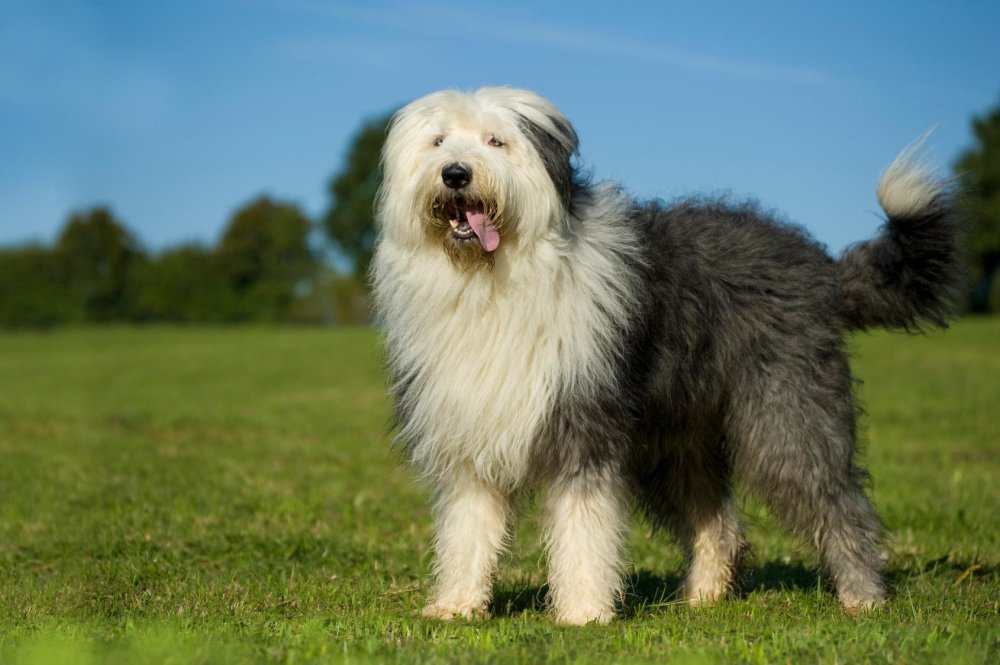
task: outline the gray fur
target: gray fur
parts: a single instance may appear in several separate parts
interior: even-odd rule
[[[623,262],[623,270],[640,271],[648,290],[618,342],[625,351],[616,373],[619,381],[602,395],[566,395],[538,446],[539,468],[574,474],[603,463],[628,469],[639,506],[657,523],[670,527],[689,551],[695,512],[722,512],[731,501],[734,479],[742,479],[789,529],[814,540],[841,596],[868,604],[884,598],[879,521],[863,489],[867,475],[855,464],[857,411],[842,330],[876,324],[906,327],[943,323],[957,277],[955,217],[942,200],[934,218],[917,220],[924,233],[900,248],[894,228],[907,229],[908,220],[890,220],[890,229],[880,239],[850,251],[837,263],[799,229],[778,222],[749,203],[735,205],[715,200],[687,200],[669,204],[636,204],[632,216],[619,222],[644,228],[646,256]],[[746,548],[738,522],[730,525],[725,546],[735,567]],[[913,269],[903,258],[873,264],[876,252],[916,257],[917,269],[935,271],[936,283],[919,272],[901,277],[899,272]],[[579,443],[569,451],[559,444],[567,440]],[[934,259],[943,265],[928,268]]]
[[[561,135],[557,137],[523,115],[521,117],[522,131],[531,141],[549,176],[564,206],[568,208],[571,204],[576,175],[571,161],[578,147],[578,140],[575,130],[560,117],[548,117],[556,131]]]

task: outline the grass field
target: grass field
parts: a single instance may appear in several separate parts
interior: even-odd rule
[[[682,662],[999,662],[1000,646],[1000,319],[963,321],[948,332],[917,337],[877,334],[852,340],[863,401],[874,499],[890,533],[886,548],[893,592],[888,607],[854,621],[843,613],[817,570],[812,549],[783,535],[754,503],[745,505],[757,554],[741,595],[717,607],[694,611],[675,600],[683,565],[676,546],[637,522],[625,617],[607,626],[556,628],[544,613],[544,564],[531,505],[497,584],[493,617],[482,622],[442,624],[417,618],[426,590],[430,523],[426,494],[388,452],[385,428],[388,418],[376,336],[369,330],[112,328],[0,335],[0,663],[269,662],[649,662],[673,659]]]

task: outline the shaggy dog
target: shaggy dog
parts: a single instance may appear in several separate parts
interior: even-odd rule
[[[945,322],[957,277],[957,225],[949,190],[906,152],[886,170],[877,189],[888,220],[881,234],[834,259],[800,230],[776,221],[754,205],[696,198],[672,203],[638,202],[613,185],[592,183],[574,168],[578,137],[568,120],[548,101],[527,90],[487,88],[471,93],[444,90],[415,101],[395,114],[383,152],[384,183],[377,202],[378,240],[372,271],[376,306],[384,332],[400,441],[409,461],[432,484],[435,495],[435,589],[423,615],[444,619],[478,616],[488,610],[493,576],[520,496],[542,489],[550,600],[557,621],[567,624],[610,621],[623,591],[624,539],[633,507],[677,536],[691,559],[684,590],[691,604],[713,603],[731,587],[735,569],[747,546],[732,492],[736,479],[759,496],[788,528],[814,541],[845,609],[856,614],[885,600],[878,519],[864,490],[866,475],[854,462],[857,414],[843,332],[875,326],[908,329]]]

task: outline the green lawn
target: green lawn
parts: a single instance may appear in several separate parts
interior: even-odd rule
[[[543,611],[544,562],[531,506],[498,582],[493,617],[482,622],[443,624],[417,618],[426,590],[430,520],[426,494],[387,450],[388,415],[376,336],[369,330],[118,328],[0,335],[0,663],[403,661],[407,662],[656,662],[998,662],[1000,647],[1000,319],[963,321],[948,332],[915,337],[879,334],[854,338],[855,366],[869,416],[864,420],[875,501],[890,534],[886,547],[894,592],[887,608],[856,620],[846,616],[816,570],[812,549],[783,535],[752,501],[745,507],[757,553],[742,595],[715,608],[693,611],[675,600],[683,563],[676,546],[637,523],[626,617],[605,627],[556,628]]]

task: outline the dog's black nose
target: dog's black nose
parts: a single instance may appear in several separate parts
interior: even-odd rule
[[[442,180],[447,187],[454,189],[460,189],[468,185],[471,180],[472,176],[471,168],[464,164],[455,162],[445,165],[442,171]]]

